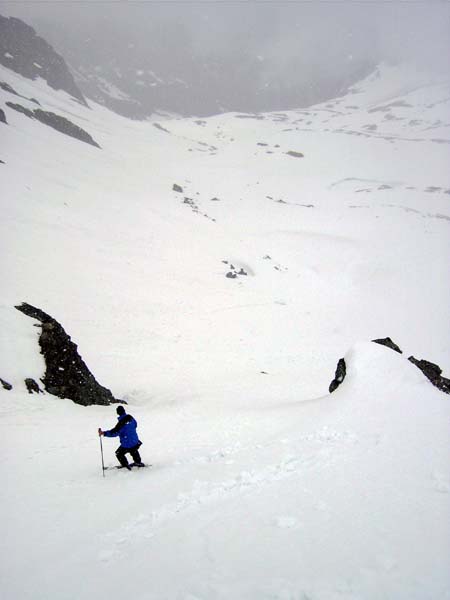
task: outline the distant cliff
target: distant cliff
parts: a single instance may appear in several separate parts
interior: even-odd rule
[[[77,86],[63,58],[42,38],[37,35],[33,28],[16,18],[6,18],[0,15],[0,64],[30,79],[43,78],[52,89],[65,91],[82,104],[87,105],[85,98]]]

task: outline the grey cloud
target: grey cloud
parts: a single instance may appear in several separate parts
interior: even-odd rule
[[[147,70],[153,64],[159,75],[186,79],[192,87],[199,86],[198,99],[186,99],[188,112],[195,110],[195,102],[205,103],[203,111],[210,112],[215,101],[226,109],[252,109],[281,108],[319,100],[337,92],[378,62],[409,62],[432,75],[447,76],[449,71],[450,41],[450,4],[441,2],[375,2],[371,1],[347,2],[233,2],[224,2],[57,2],[31,3],[0,1],[0,13],[20,17],[31,25],[71,62],[102,68],[139,70],[143,64]],[[201,82],[207,82],[205,90],[201,86]]]

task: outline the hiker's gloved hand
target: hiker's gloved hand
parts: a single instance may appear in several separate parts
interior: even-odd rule
[[[101,428],[99,428],[98,431],[99,436],[102,436],[104,432],[103,432]]]

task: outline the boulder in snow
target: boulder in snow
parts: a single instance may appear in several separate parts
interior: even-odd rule
[[[10,390],[12,390],[12,385],[4,380],[0,378],[0,383],[3,388],[9,391]]]

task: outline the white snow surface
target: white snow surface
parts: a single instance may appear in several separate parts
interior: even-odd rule
[[[211,118],[132,122],[92,103],[89,109],[39,80],[29,81],[1,66],[0,75],[22,98],[0,89],[8,125],[0,124],[1,232],[0,377],[13,385],[12,392],[0,388],[0,417],[3,526],[0,547],[3,599],[8,600],[98,600],[130,598],[137,600],[444,600],[450,598],[450,470],[449,451],[450,398],[435,388],[407,358],[410,354],[438,363],[449,378],[450,120],[448,82],[426,85],[398,68],[385,67],[344,97],[304,110],[257,115],[226,114]],[[85,407],[48,395],[28,395],[23,379],[41,377],[45,369],[34,321],[13,308],[23,300],[44,310],[63,324],[98,381],[128,403],[127,410],[138,419],[142,458],[153,467],[130,472],[112,469],[102,474],[98,426],[108,430],[116,422],[114,407]],[[69,137],[4,106],[7,100],[35,109],[37,99],[43,107],[66,117],[93,135],[101,150]],[[327,393],[339,357],[347,362],[347,378],[334,394]],[[399,354],[369,340],[390,335],[405,353]],[[105,463],[114,466],[116,440],[103,438]],[[226,278],[231,266],[248,274]]]

